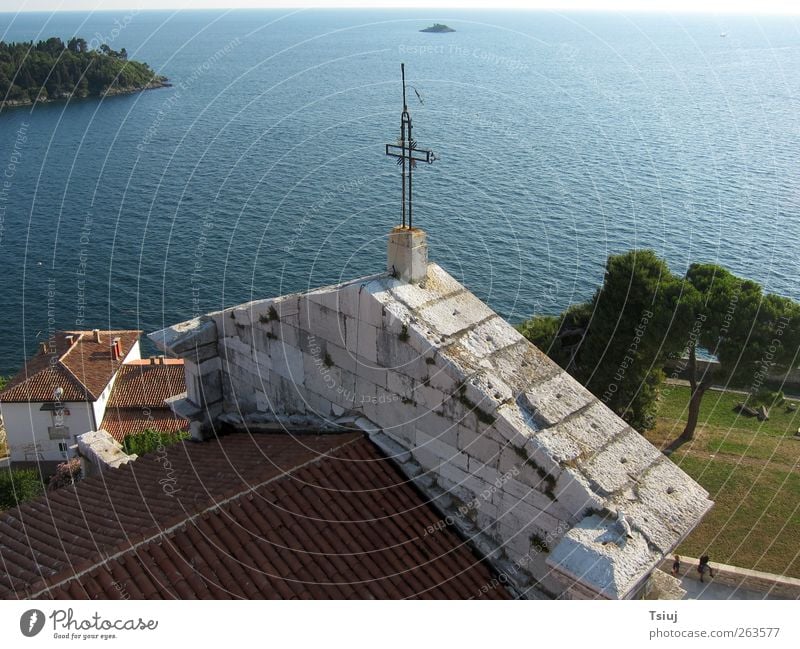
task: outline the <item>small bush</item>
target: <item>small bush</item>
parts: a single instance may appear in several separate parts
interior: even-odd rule
[[[33,469],[0,469],[0,511],[12,508],[26,501],[40,496],[44,491],[44,486],[37,470]]]
[[[148,429],[140,433],[126,436],[123,442],[123,449],[128,454],[135,454],[139,456],[155,451],[160,447],[166,447],[177,443],[190,437],[189,433],[185,431],[174,433],[163,432],[152,429]]]

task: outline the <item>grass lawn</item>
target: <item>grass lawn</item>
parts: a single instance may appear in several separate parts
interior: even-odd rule
[[[743,399],[743,395],[709,391],[704,398],[695,439],[683,445],[671,456],[673,461],[709,491],[716,505],[677,551],[694,557],[707,552],[714,561],[800,578],[800,440],[791,438],[800,425],[800,412],[787,412],[785,407],[776,406],[770,409],[770,420],[766,422],[738,415],[732,407]],[[689,387],[667,385],[662,393],[656,427],[645,435],[658,447],[665,447],[683,431],[689,397]]]

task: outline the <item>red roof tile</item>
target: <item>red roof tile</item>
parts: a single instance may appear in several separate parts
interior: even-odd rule
[[[134,435],[150,429],[165,433],[174,433],[189,430],[189,421],[177,416],[168,408],[107,408],[100,427],[110,433],[115,440],[122,442],[127,435]]]
[[[120,367],[107,406],[118,408],[134,408],[138,407],[161,408],[165,407],[164,400],[186,391],[183,362],[175,364],[127,364]]]
[[[428,598],[509,597],[503,588],[481,589],[492,580],[492,573],[448,527],[429,535],[424,530],[437,522],[438,515],[385,457],[360,433],[338,435],[234,434],[203,443],[186,442],[143,457],[134,462],[0,514],[0,597],[81,598]]]
[[[45,351],[41,350],[26,362],[22,370],[9,381],[8,385],[0,394],[0,402],[49,402],[54,400],[54,390],[60,386],[64,391],[61,402],[97,400],[134,345],[138,341],[141,331],[129,330],[100,331],[100,342],[95,342],[92,331],[58,331]],[[111,345],[114,338],[120,338],[122,352],[120,358],[115,360],[112,355]],[[70,344],[69,336],[75,341]]]

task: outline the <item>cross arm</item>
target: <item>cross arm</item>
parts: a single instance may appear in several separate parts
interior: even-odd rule
[[[386,144],[386,155],[398,158],[404,158],[418,162],[432,163],[435,159],[435,156],[432,151],[406,147],[396,144]]]

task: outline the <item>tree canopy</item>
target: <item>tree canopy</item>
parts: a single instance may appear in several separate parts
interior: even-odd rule
[[[144,63],[128,60],[126,50],[115,51],[105,44],[96,50],[90,49],[86,41],[80,38],[72,38],[65,44],[59,37],[37,42],[8,43],[0,40],[0,102],[30,103],[36,101],[65,98],[70,96],[83,97],[100,95],[109,91],[123,92],[143,89],[153,84],[163,84],[167,79],[156,74]]]
[[[693,388],[683,438],[692,439],[703,395],[714,382],[744,387],[756,395],[769,374],[777,368],[796,367],[800,358],[800,304],[785,297],[764,293],[758,283],[737,277],[716,264],[692,264],[683,278],[672,273],[665,262],[651,250],[636,250],[608,258],[604,281],[590,302],[572,307],[561,316],[540,316],[520,325],[519,330],[633,426],[642,431],[653,425],[658,391],[664,379],[663,367],[670,361],[676,363]],[[700,348],[716,356],[719,364],[700,364],[697,358]]]

